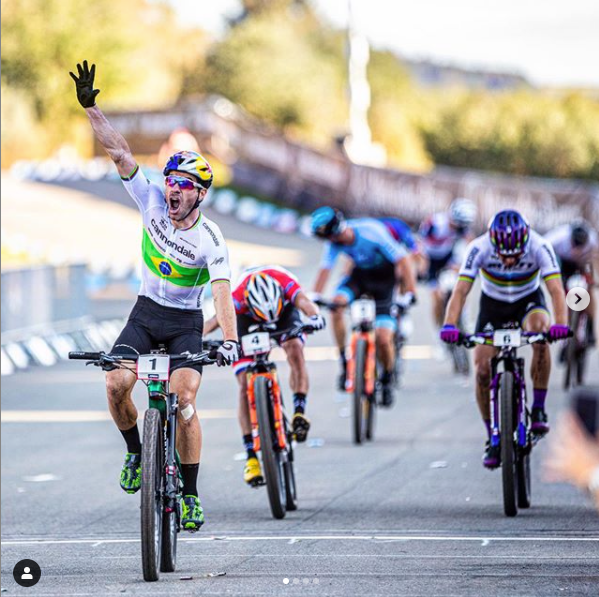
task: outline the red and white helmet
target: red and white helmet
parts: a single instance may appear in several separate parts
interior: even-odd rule
[[[283,290],[280,284],[276,280],[264,273],[259,272],[251,275],[244,292],[245,301],[251,313],[254,318],[268,322],[274,322],[278,320],[283,309]]]

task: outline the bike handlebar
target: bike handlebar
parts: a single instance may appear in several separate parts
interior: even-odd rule
[[[481,333],[477,333],[470,335],[466,335],[461,333],[457,344],[470,348],[474,347],[478,345],[492,344],[493,332],[483,332]],[[522,331],[521,336],[522,340],[520,346],[530,345],[539,342],[547,342],[551,343],[560,340],[552,340],[546,332],[532,332]],[[570,329],[566,337],[572,337],[573,333]]]

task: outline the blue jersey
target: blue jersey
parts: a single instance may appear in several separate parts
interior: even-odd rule
[[[348,220],[347,227],[355,232],[355,242],[351,245],[344,245],[330,242],[326,243],[320,267],[327,270],[332,268],[338,256],[342,253],[348,256],[355,263],[356,267],[363,269],[373,269],[383,267],[390,263],[395,264],[407,255],[406,249],[393,238],[390,232],[382,222],[369,218]]]
[[[380,220],[390,232],[395,240],[404,245],[410,252],[414,253],[418,251],[418,248],[412,232],[408,224],[399,218],[381,218]]]

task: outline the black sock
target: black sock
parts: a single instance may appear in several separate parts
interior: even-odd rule
[[[247,453],[247,457],[250,458],[255,458],[256,454],[253,448],[253,439],[252,434],[242,435],[244,447]]]
[[[305,412],[306,400],[306,394],[298,392],[294,394],[293,398],[294,402],[294,407],[295,413],[299,413],[303,414]]]
[[[381,374],[380,378],[380,382],[383,384],[387,384],[391,382],[392,377],[393,373],[391,372],[386,371]]]
[[[183,492],[183,496],[198,496],[197,485],[197,479],[199,468],[199,463],[195,464],[181,464],[181,471],[183,478],[184,483]]]
[[[127,430],[120,430],[121,433],[125,440],[127,445],[127,449],[129,453],[137,454],[141,454],[141,444],[139,432],[137,424],[136,423],[133,427]]]

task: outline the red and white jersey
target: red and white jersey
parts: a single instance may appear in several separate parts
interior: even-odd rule
[[[283,290],[283,307],[293,303],[298,293],[302,290],[296,277],[287,270],[278,266],[265,266],[248,269],[244,271],[241,276],[237,285],[232,294],[236,314],[248,314],[250,313],[244,297],[244,293],[249,280],[254,273],[263,273],[271,277],[279,283]]]
[[[453,250],[455,244],[459,239],[464,238],[465,233],[461,234],[451,226],[449,214],[444,212],[440,212],[431,215],[423,221],[420,227],[419,233],[426,255],[431,259],[435,259],[439,260],[448,256]]]

